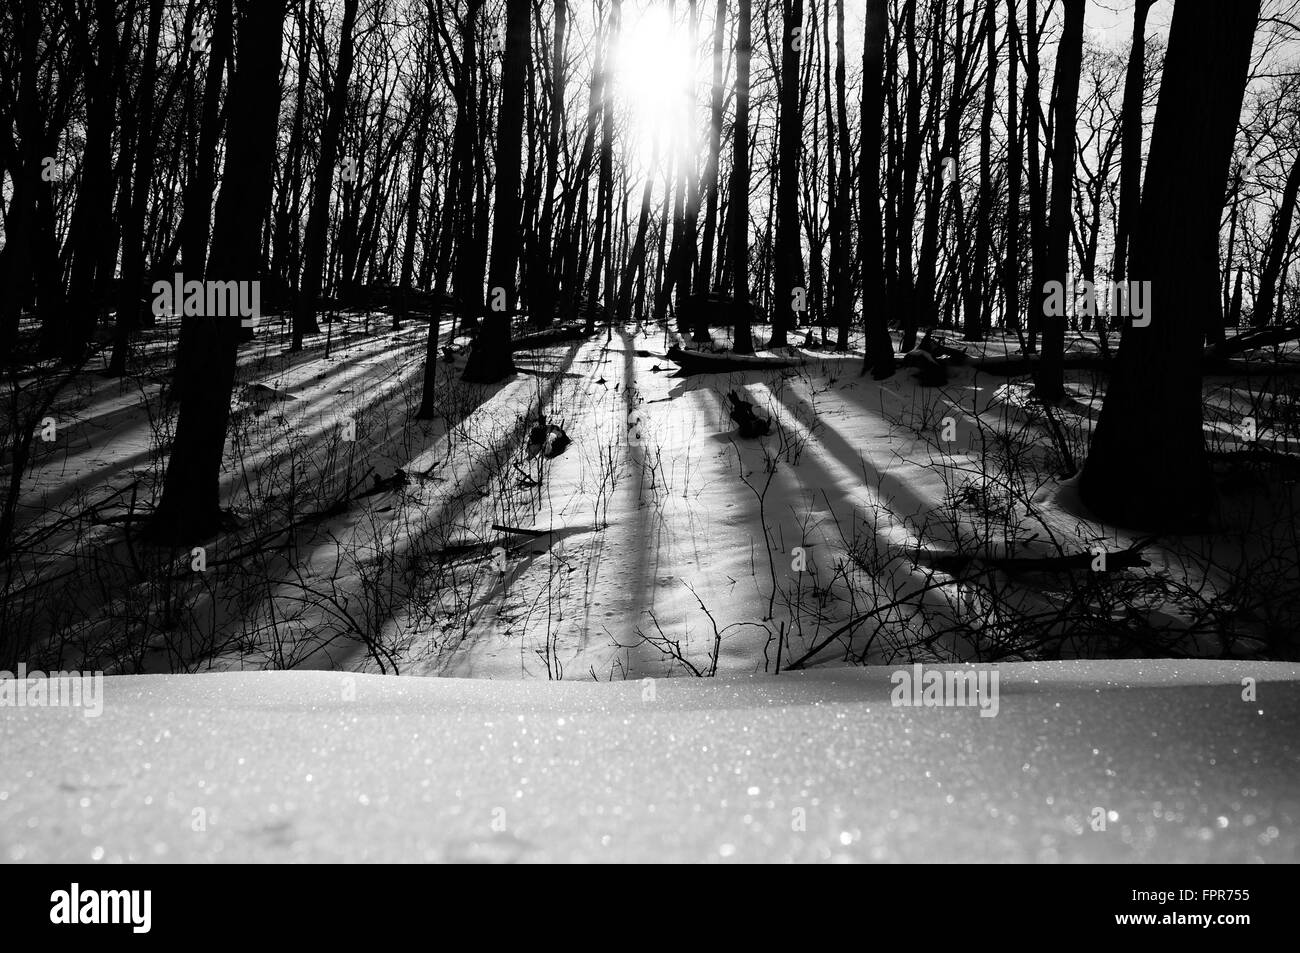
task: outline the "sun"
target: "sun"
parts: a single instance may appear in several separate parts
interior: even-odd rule
[[[665,5],[653,3],[641,10],[626,10],[619,39],[613,52],[614,97],[628,117],[630,134],[635,138],[627,150],[648,164],[657,139],[661,158],[669,148],[687,148],[694,131],[692,105],[694,100],[697,64],[686,22],[674,22]]]

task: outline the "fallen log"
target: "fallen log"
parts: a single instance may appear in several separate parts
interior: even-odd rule
[[[569,325],[521,335],[512,339],[511,350],[516,351],[585,339],[591,335],[580,325]]]
[[[1205,352],[1205,359],[1209,361],[1222,360],[1235,354],[1254,349],[1273,346],[1295,340],[1300,340],[1300,323],[1286,324],[1249,330],[1208,347]]]
[[[954,576],[962,575],[975,565],[1014,574],[1091,571],[1097,555],[1091,552],[1063,556],[1003,557],[981,554],[955,554],[937,555],[924,560],[928,565]],[[1154,542],[1155,537],[1147,537],[1122,550],[1105,554],[1105,572],[1151,565],[1141,557],[1142,551]]]
[[[728,373],[789,368],[806,363],[801,359],[792,359],[765,357],[750,355],[738,355],[731,352],[711,353],[706,352],[686,351],[674,344],[667,352],[666,357],[678,365],[679,370],[675,376],[681,377],[704,373]]]

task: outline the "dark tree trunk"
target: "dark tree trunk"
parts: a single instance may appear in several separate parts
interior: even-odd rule
[[[199,280],[203,279],[211,226],[212,202],[216,181],[217,144],[221,137],[221,116],[220,103],[223,77],[232,49],[234,32],[232,0],[216,0],[215,15],[200,116],[198,147],[195,156],[195,170],[185,194],[184,216],[182,223],[182,263],[189,278]]]
[[[554,237],[554,226],[556,211],[555,193],[559,176],[559,154],[564,121],[564,108],[567,77],[565,52],[567,35],[567,0],[555,0],[555,17],[553,27],[552,72],[551,79],[552,85],[549,109],[549,125],[546,143],[546,170],[536,254],[538,266],[531,271],[535,280],[532,291],[536,305],[533,315],[533,324],[539,328],[549,327],[553,321],[558,300],[559,285],[557,280],[559,273]]]
[[[799,312],[795,310],[795,297],[806,299],[807,293],[803,286],[802,252],[799,231],[798,194],[799,157],[801,150],[802,125],[800,83],[803,7],[802,0],[784,0],[780,97],[779,150],[774,259],[773,266],[774,292],[770,348],[785,347],[788,342],[787,331],[795,326]]]
[[[1024,128],[1029,186],[1029,209],[1031,260],[1030,272],[1031,276],[1027,350],[1031,353],[1037,350],[1037,338],[1042,325],[1041,300],[1043,278],[1041,274],[1045,264],[1044,240],[1046,231],[1046,198],[1043,187],[1043,175],[1039,137],[1042,126],[1040,119],[1040,94],[1039,55],[1040,30],[1037,15],[1037,0],[1027,0],[1026,33],[1026,84],[1024,102]]]
[[[14,7],[12,16],[16,39],[17,81],[17,111],[16,120],[19,142],[5,143],[5,164],[10,165],[13,193],[4,214],[5,244],[0,251],[0,360],[9,360],[17,339],[20,312],[29,299],[32,286],[33,250],[37,243],[39,195],[42,187],[42,143],[45,138],[39,103],[38,51],[42,34],[42,4],[37,0],[23,0]],[[8,132],[9,122],[7,116],[2,127]]]
[[[883,76],[886,67],[884,53],[887,24],[887,0],[867,0],[864,42],[859,175],[859,252],[862,276],[865,347],[864,371],[870,369],[878,380],[891,377],[895,369],[893,344],[886,325],[887,302],[882,256],[882,245],[879,168],[882,132],[884,123]]]
[[[831,269],[833,318],[837,334],[836,351],[847,351],[852,323],[853,289],[851,262],[852,258],[852,167],[847,114],[847,94],[844,17],[844,0],[836,0],[836,61],[835,65],[836,117],[838,128],[838,164],[832,232]],[[875,146],[876,163],[878,168],[880,143],[877,135]],[[879,241],[878,223],[880,215],[876,207],[877,245]],[[878,246],[874,256],[879,259]]]
[[[715,12],[715,26],[712,50],[712,87],[710,109],[710,132],[707,158],[704,173],[705,206],[704,223],[699,264],[695,274],[694,292],[702,299],[710,290],[710,280],[718,229],[719,189],[719,173],[724,101],[723,77],[724,67],[724,52],[727,0],[718,0]],[[697,342],[709,341],[708,311],[702,308],[694,336]]]
[[[751,0],[739,0],[736,43],[737,68],[735,93],[736,111],[732,183],[730,191],[732,198],[730,257],[732,265],[733,295],[736,310],[733,349],[738,354],[752,354],[751,311],[749,291],[749,217],[747,205],[750,192],[749,139],[750,64],[752,52]]]
[[[986,73],[983,108],[981,116],[979,166],[979,188],[974,250],[971,265],[964,318],[963,339],[967,341],[983,341],[984,314],[993,286],[988,280],[992,244],[993,194],[991,151],[992,147],[992,132],[997,69],[996,52],[996,5],[990,1],[985,8]]]
[[[640,282],[642,287],[645,280],[646,238],[650,216],[655,173],[658,163],[659,145],[657,136],[652,151],[650,171],[644,182],[634,241],[629,256],[629,266],[624,270],[620,284],[616,314],[617,320],[621,323],[630,319],[633,305],[633,287]]]
[[[1236,128],[1247,81],[1259,0],[1179,0],[1174,10],[1140,210],[1130,253],[1130,280],[1151,281],[1150,324],[1141,328],[1128,321],[1080,484],[1083,501],[1102,519],[1124,526],[1170,532],[1203,530],[1213,516],[1214,492],[1203,439],[1201,360],[1203,316],[1208,307],[1217,309],[1217,269],[1189,268],[1188,263],[1201,261],[1206,246],[1216,247]]]
[[[506,8],[505,54],[502,75],[502,95],[495,161],[495,193],[493,207],[492,245],[488,283],[488,308],[463,374],[463,380],[482,383],[496,382],[514,373],[515,369],[511,354],[511,322],[520,297],[517,281],[520,246],[520,178],[526,77],[531,65],[530,0],[508,0]]]
[[[354,59],[354,33],[359,0],[344,0],[337,61],[329,93],[329,101],[322,131],[314,191],[305,232],[301,285],[293,316],[293,350],[301,350],[305,335],[319,332],[316,316],[322,288],[331,198],[342,126],[347,106],[347,95]]]
[[[610,256],[609,236],[612,232],[609,219],[612,213],[612,162],[614,129],[612,80],[613,62],[612,52],[616,47],[621,26],[621,1],[615,0],[611,10],[605,52],[600,64],[599,91],[596,101],[601,128],[601,139],[596,196],[596,218],[592,233],[591,269],[588,276],[585,309],[585,324],[589,332],[594,328],[602,277],[606,269],[606,258]],[[607,295],[603,305],[608,309],[615,305]]]
[[[278,87],[284,0],[239,0],[238,57],[229,92],[231,114],[241,118],[241,135],[230,137],[215,211],[212,244],[207,273],[211,280],[249,281],[257,279],[260,263],[260,238],[271,195],[280,97],[266,93]],[[182,348],[176,384],[180,398],[179,418],[167,469],[162,499],[148,529],[154,537],[181,545],[209,537],[221,527],[220,472],[234,381],[240,322],[229,317],[184,317],[182,335],[192,338],[192,346]]]
[[[476,136],[478,128],[478,76],[476,27],[483,5],[483,0],[469,0],[462,30],[462,67],[458,100],[458,112],[452,163],[453,175],[458,178],[454,208],[458,221],[457,244],[454,291],[462,307],[458,319],[462,333],[475,331],[483,302],[483,263],[480,256],[477,223],[479,204],[476,200],[479,162],[476,156]],[[431,340],[430,352],[436,360],[436,348]]]
[[[1261,274],[1259,291],[1255,299],[1251,323],[1257,327],[1266,326],[1272,316],[1276,299],[1283,297],[1277,294],[1279,280],[1283,274],[1288,247],[1294,239],[1292,223],[1300,187],[1300,155],[1297,155],[1288,175],[1273,226]]]
[[[1064,0],[1064,25],[1057,53],[1055,93],[1052,109],[1053,138],[1050,216],[1045,244],[1046,258],[1040,277],[1043,284],[1035,289],[1035,308],[1043,308],[1046,282],[1057,281],[1064,287],[1066,301],[1073,301],[1073,289],[1068,286],[1071,207],[1075,167],[1076,117],[1082,58],[1085,0]],[[1057,401],[1064,397],[1064,345],[1066,322],[1065,316],[1050,316],[1044,313],[1042,353],[1035,375],[1036,394],[1044,401]]]
[[[1134,217],[1140,203],[1143,130],[1143,104],[1145,96],[1145,28],[1148,12],[1154,0],[1135,0],[1131,50],[1127,66],[1122,111],[1122,129],[1119,207],[1116,228],[1114,259],[1112,269],[1114,281],[1121,282],[1126,278],[1129,239],[1134,227]]]
[[[919,297],[913,258],[913,239],[917,202],[917,184],[920,171],[924,138],[921,131],[921,85],[916,14],[917,0],[903,0],[904,13],[903,40],[906,47],[907,72],[902,84],[905,101],[903,142],[898,173],[896,235],[897,272],[894,276],[893,289],[888,306],[892,312],[902,314],[902,347],[905,352],[915,346],[920,309],[926,309],[925,319],[929,320],[928,307],[924,292]]]
[[[131,205],[123,225],[122,260],[122,278],[115,325],[114,343],[109,370],[110,375],[119,376],[125,373],[131,335],[138,327],[141,304],[141,287],[145,272],[144,232],[156,149],[153,126],[155,76],[164,0],[149,0],[147,35],[137,108],[139,127],[135,152]]]
[[[1008,178],[1006,257],[1004,267],[1005,321],[1007,329],[1018,331],[1021,327],[1020,298],[1020,213],[1022,186],[1022,152],[1020,139],[1018,90],[1019,48],[1019,33],[1017,0],[1007,0],[1007,56],[1009,69],[1007,123],[1008,158]]]
[[[396,331],[400,326],[400,320],[407,315],[414,270],[414,256],[416,241],[419,230],[419,218],[422,188],[428,141],[431,103],[432,64],[425,64],[431,74],[423,78],[422,94],[418,106],[420,110],[420,120],[416,130],[416,141],[409,174],[406,202],[405,230],[398,292],[399,302],[393,316],[392,328]],[[431,249],[425,249],[425,256],[429,256]]]
[[[106,286],[113,269],[111,260],[112,172],[112,136],[116,121],[117,90],[115,83],[118,46],[116,4],[113,0],[95,0],[96,50],[93,58],[86,40],[87,121],[80,187],[70,227],[69,244],[73,252],[69,282],[68,327],[61,340],[64,361],[75,365],[83,358],[97,324],[98,314],[97,289]]]

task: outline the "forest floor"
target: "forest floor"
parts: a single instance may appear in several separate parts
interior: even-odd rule
[[[305,667],[489,678],[608,679],[771,672],[804,665],[1109,657],[1296,658],[1296,484],[1294,471],[1236,462],[1220,469],[1226,531],[1204,536],[1150,539],[1090,519],[1067,476],[1083,458],[1104,391],[1103,372],[1070,372],[1068,400],[1050,409],[1031,399],[1027,379],[954,366],[945,385],[925,387],[909,367],[883,382],[860,374],[861,351],[782,350],[795,367],[680,377],[665,354],[675,335],[623,327],[572,343],[516,352],[519,375],[491,388],[460,382],[464,351],[438,366],[438,419],[417,421],[427,325],[387,332],[384,315],[344,317],[301,353],[286,352],[283,325],[266,324],[243,350],[222,486],[233,524],[222,536],[176,551],[143,545],[133,534],[157,494],[174,416],[165,399],[168,326],[154,331],[129,379],[83,375],[56,402],[57,439],[41,443],[22,489],[19,536],[26,542],[9,580],[8,622],[39,639],[29,658],[128,673]],[[1296,377],[1206,378],[1207,437],[1216,450],[1292,450],[1300,434]],[[768,436],[742,439],[728,413],[732,391],[773,421]],[[539,409],[573,441],[553,460],[528,445]],[[1014,353],[1016,340],[999,335],[968,348],[973,358]],[[1092,351],[1096,341],[1077,335],[1071,347]]]

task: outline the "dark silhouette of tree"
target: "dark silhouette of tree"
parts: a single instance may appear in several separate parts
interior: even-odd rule
[[[1130,252],[1129,280],[1151,281],[1150,325],[1142,328],[1127,323],[1080,483],[1081,498],[1099,517],[1121,525],[1171,532],[1204,530],[1212,517],[1215,499],[1202,430],[1201,345],[1205,311],[1218,308],[1217,267],[1203,268],[1206,248],[1216,248],[1235,134],[1248,75],[1259,0],[1178,0],[1174,11],[1138,219]]]
[[[266,93],[278,87],[284,0],[238,0],[238,53],[228,95],[230,112],[240,117],[240,135],[230,137],[214,215],[213,238],[206,272],[211,280],[255,281],[260,270],[260,236],[270,204],[280,97]],[[155,537],[179,544],[205,539],[221,526],[219,479],[230,409],[241,324],[238,318],[210,316],[184,317],[181,336],[191,338],[192,346],[182,347],[175,383],[181,401],[176,433],[169,458],[162,497],[148,530]]]
[[[511,354],[511,325],[520,297],[517,282],[520,248],[520,172],[523,131],[525,80],[531,67],[530,0],[508,0],[506,7],[505,47],[502,81],[502,99],[497,134],[496,169],[491,255],[488,282],[488,307],[463,375],[466,381],[492,383],[513,374],[515,370]]]
[[[131,202],[122,226],[122,281],[118,296],[113,349],[109,369],[109,375],[120,376],[126,372],[130,336],[138,327],[141,304],[140,288],[145,271],[145,253],[144,242],[148,204],[157,148],[153,129],[156,70],[164,0],[149,0],[147,36],[143,52],[143,66],[136,108],[138,124],[136,147],[128,163],[134,169]]]
[[[720,164],[724,102],[724,56],[727,16],[727,0],[717,0],[712,48],[712,76],[708,151],[703,174],[704,178],[703,187],[705,194],[704,223],[699,261],[693,287],[694,293],[702,300],[709,292],[715,245],[718,231]],[[699,321],[694,332],[695,340],[701,342],[709,340],[708,309],[701,308]]]
[[[112,142],[117,113],[119,41],[116,3],[111,0],[95,0],[95,31],[93,48],[87,25],[74,15],[74,42],[79,46],[87,98],[85,144],[82,161],[81,180],[69,229],[68,245],[71,251],[66,331],[62,336],[62,356],[67,363],[78,363],[84,356],[97,323],[98,304],[113,275],[111,224],[113,195]]]
[[[887,22],[887,0],[867,0],[864,42],[859,174],[859,253],[862,278],[863,324],[866,340],[864,371],[871,370],[877,379],[886,379],[894,373],[894,352],[886,321],[886,310],[889,304],[885,289],[880,198],[880,159],[882,132],[884,125],[884,56]]]
[[[328,107],[322,130],[314,191],[305,233],[301,286],[294,311],[292,349],[302,349],[304,336],[319,332],[316,316],[323,282],[330,206],[338,160],[339,142],[347,104],[348,89],[355,57],[354,36],[359,0],[343,0],[343,17],[340,28],[337,60],[329,91]]]
[[[735,303],[735,323],[733,349],[738,354],[752,354],[751,319],[752,314],[749,290],[749,220],[747,204],[744,199],[750,192],[749,143],[750,64],[752,52],[751,0],[739,0],[735,49],[737,66],[735,92],[736,108],[732,180],[731,251],[733,295]]]
[[[1259,289],[1255,297],[1252,324],[1257,327],[1267,325],[1272,317],[1278,293],[1278,284],[1283,275],[1287,254],[1294,241],[1294,232],[1292,226],[1297,200],[1300,195],[1300,153],[1292,163],[1283,190],[1279,207],[1276,211],[1260,277]]]
[[[1145,96],[1145,58],[1146,50],[1145,29],[1148,13],[1155,0],[1135,0],[1132,42],[1127,67],[1121,120],[1122,128],[1120,179],[1120,197],[1116,228],[1114,259],[1112,270],[1114,280],[1118,282],[1125,280],[1129,239],[1133,229],[1133,221],[1140,200],[1143,132],[1143,104]]]
[[[799,69],[803,39],[802,32],[803,0],[785,0],[783,7],[783,27],[780,90],[779,158],[776,205],[776,234],[773,271],[774,277],[771,347],[784,347],[788,343],[787,332],[793,325],[797,313],[794,309],[796,297],[805,298],[799,231],[798,198],[798,166],[801,150],[802,124]]]
[[[1075,163],[1076,115],[1082,58],[1085,0],[1064,0],[1064,22],[1057,53],[1055,89],[1052,106],[1053,142],[1051,158],[1052,171],[1051,202],[1044,251],[1046,260],[1038,274],[1040,284],[1034,289],[1035,299],[1033,307],[1042,311],[1046,282],[1059,282],[1064,288],[1066,299],[1073,299],[1073,289],[1067,285],[1069,270],[1069,245]],[[1053,316],[1043,313],[1042,355],[1035,374],[1035,387],[1038,397],[1044,401],[1058,401],[1064,397],[1064,347],[1066,319],[1063,315]]]
[[[1007,171],[1008,177],[1007,196],[1006,247],[1003,272],[1006,328],[1019,332],[1022,323],[1020,289],[1021,208],[1023,176],[1019,92],[1020,33],[1017,0],[1007,0],[1007,28],[1008,94],[1006,119],[1007,125]]]

